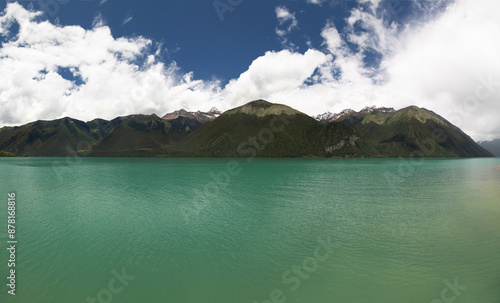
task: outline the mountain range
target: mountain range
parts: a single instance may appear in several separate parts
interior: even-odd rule
[[[169,120],[174,120],[180,117],[188,118],[194,120],[196,120],[203,124],[219,116],[220,116],[221,113],[217,108],[213,107],[210,111],[206,112],[196,111],[198,112],[189,112],[183,109],[169,113],[162,117],[162,119]]]
[[[496,140],[488,141],[483,141],[477,143],[480,145],[480,146],[494,154],[496,157],[500,157],[500,139],[494,139]]]
[[[368,107],[360,111],[346,110],[339,114],[327,113],[314,118],[285,105],[271,103],[264,100],[257,100],[222,113],[214,108],[208,112],[191,112],[180,110],[166,115],[161,118],[156,115],[132,115],[109,120],[97,119],[85,122],[70,118],[64,118],[51,121],[38,121],[15,127],[0,128],[0,150],[7,155],[34,156],[155,157],[489,157],[494,156],[476,143],[457,127],[431,111],[414,106],[400,109]]]

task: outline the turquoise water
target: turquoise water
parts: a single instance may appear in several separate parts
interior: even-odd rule
[[[95,302],[253,303],[286,302],[320,303],[325,302],[442,302],[441,293],[457,302],[500,303],[500,168],[500,159],[432,159],[420,160],[374,159],[259,159],[250,163],[243,159],[112,159],[2,158],[0,162],[0,273],[0,302],[92,302],[86,298],[97,298]],[[14,191],[17,195],[16,297],[7,294],[7,194]],[[127,277],[121,282],[115,278],[123,271]],[[458,288],[450,289],[450,284],[458,283]]]

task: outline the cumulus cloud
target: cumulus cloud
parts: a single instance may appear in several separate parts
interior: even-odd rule
[[[494,37],[500,30],[500,21],[496,15],[500,8],[500,2],[492,0],[482,1],[460,1],[451,6],[439,17],[414,30],[409,31],[403,34],[395,47],[395,54],[382,62],[389,82],[384,87],[393,91],[397,90],[413,97],[422,106],[433,109],[447,118],[477,139],[491,139],[500,136],[500,67],[500,41]],[[410,103],[392,99],[391,103],[400,106]]]
[[[374,3],[370,2],[372,10],[370,11],[366,11],[359,8],[353,9],[349,18],[347,18],[347,27],[346,29],[349,33],[347,37],[348,40],[359,47],[361,51],[372,50],[381,53],[387,53],[395,43],[395,36],[397,33],[397,27],[395,23],[388,25],[381,16],[377,15],[375,11],[378,6],[377,2]],[[355,30],[355,26],[357,26],[357,30]]]
[[[114,38],[109,28],[97,21],[92,29],[86,30],[78,26],[59,26],[37,20],[39,13],[29,11],[17,4],[9,4],[0,20],[0,34],[7,35],[13,23],[19,23],[19,31],[15,37],[1,46],[0,51],[0,103],[2,110],[0,114],[0,124],[18,124],[39,119],[51,119],[70,116],[85,120],[93,119],[97,117],[108,118],[134,113],[163,113],[169,110],[182,107],[183,103],[190,101],[200,104],[204,102],[210,103],[220,86],[217,82],[193,80],[190,74],[182,75],[174,62],[168,65],[157,60],[152,41],[141,37],[129,38]]]
[[[267,52],[265,55],[254,60],[246,72],[242,73],[238,79],[231,80],[226,86],[222,94],[223,98],[230,101],[233,106],[247,102],[251,100],[263,98],[271,100],[280,99],[280,96],[302,87],[306,81],[312,76],[316,69],[324,64],[332,58],[317,50],[308,50],[305,54],[296,53],[286,50],[278,52]]]
[[[362,0],[346,19],[346,26],[340,31],[329,21],[320,33],[324,42],[320,49],[310,49],[302,53],[285,46],[283,51],[270,51],[255,59],[241,75],[223,86],[220,81],[197,80],[192,72],[183,73],[174,61],[168,64],[160,60],[163,47],[144,37],[114,38],[108,26],[98,22],[90,29],[74,26],[60,26],[39,20],[39,13],[27,10],[17,4],[9,4],[0,19],[0,34],[9,38],[0,49],[0,125],[16,125],[40,119],[51,119],[69,116],[84,120],[100,117],[109,119],[117,116],[138,113],[156,113],[160,115],[179,108],[207,110],[213,106],[225,110],[259,98],[289,105],[312,115],[327,111],[338,112],[345,108],[359,109],[369,105],[390,106],[401,108],[410,105],[422,106],[441,114],[478,140],[500,138],[500,40],[495,38],[500,29],[500,21],[496,15],[500,8],[500,2],[493,0],[455,2],[437,16],[425,15],[425,22],[416,22],[400,29],[381,15],[380,2],[375,0]],[[286,31],[298,27],[295,16],[284,8],[275,12],[281,26]],[[381,58],[379,64],[374,66],[366,63],[367,52],[377,52]],[[14,23],[19,23],[19,32],[14,35],[10,32]]]

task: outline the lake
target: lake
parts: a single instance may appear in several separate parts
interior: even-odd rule
[[[500,302],[500,168],[500,159],[257,159],[253,161],[240,159],[60,158],[0,158],[0,275],[3,279],[0,294],[0,302],[116,302],[233,303],[306,302],[310,303],[337,302],[425,302]],[[16,192],[16,297],[7,294],[8,274],[7,201],[10,192]]]

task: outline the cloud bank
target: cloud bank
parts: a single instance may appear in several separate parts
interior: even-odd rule
[[[160,60],[161,46],[144,37],[113,37],[110,28],[101,20],[88,30],[78,26],[60,26],[41,20],[41,13],[27,10],[15,3],[8,4],[0,19],[0,33],[5,41],[0,49],[0,125],[16,125],[40,119],[53,119],[67,116],[87,120],[99,117],[109,119],[117,116],[138,113],[161,115],[179,108],[207,110],[213,106],[225,110],[259,98],[289,105],[312,115],[327,111],[338,112],[345,108],[359,109],[368,105],[391,106],[398,108],[414,104],[435,111],[459,126],[477,140],[500,138],[500,40],[495,38],[500,29],[500,21],[496,15],[500,8],[500,2],[494,0],[460,1],[448,5],[447,9],[438,15],[402,28],[390,21],[387,11],[380,9],[381,1],[363,0],[350,13],[344,29],[340,31],[330,22],[326,23],[321,33],[323,46],[300,53],[289,48],[279,51],[270,51],[255,59],[245,72],[225,85],[218,81],[195,79],[193,73],[182,73],[176,62],[166,63]],[[280,33],[286,34],[298,27],[295,15],[283,7],[277,7],[276,12]],[[375,64],[366,64],[368,54],[376,54],[379,59]],[[308,1],[313,4],[326,4],[321,1]]]

